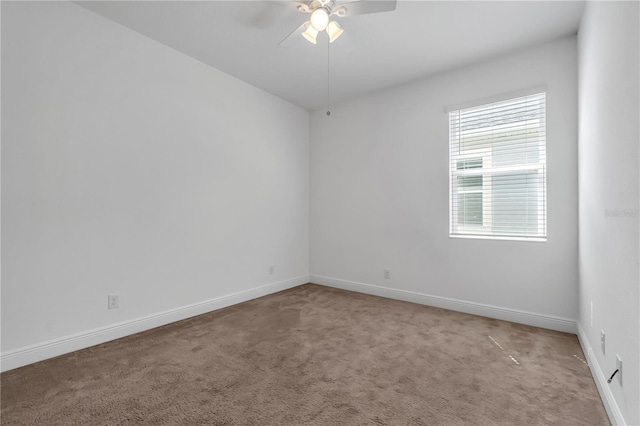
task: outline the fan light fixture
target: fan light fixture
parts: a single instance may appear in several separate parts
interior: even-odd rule
[[[344,31],[336,21],[330,21],[329,18],[331,14],[331,11],[325,7],[319,7],[311,12],[310,19],[306,24],[306,28],[302,35],[305,39],[314,44],[317,44],[317,37],[318,33],[326,30],[327,34],[328,34],[330,43],[336,40]]]
[[[314,44],[318,43],[317,42],[317,37],[318,31],[309,23],[307,23],[307,27],[305,31],[301,35],[310,42]]]
[[[331,43],[335,41],[344,31],[339,24],[335,21],[330,21],[326,29],[326,31],[329,37],[329,42]]]
[[[329,23],[329,14],[325,8],[318,8],[311,13],[310,20],[310,24],[317,32],[324,31]]]
[[[334,15],[341,18],[357,15],[392,11],[396,9],[397,0],[369,0],[351,1],[347,3],[339,5],[335,4],[338,0],[290,0],[288,3],[292,2],[296,4],[297,12],[310,14],[309,20],[305,22],[279,42],[278,46],[295,34],[300,34],[312,44],[317,44],[317,37],[320,32],[326,31],[330,43],[332,43],[340,37],[344,31],[338,23],[330,19]]]

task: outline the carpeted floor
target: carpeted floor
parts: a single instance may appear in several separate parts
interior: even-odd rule
[[[1,416],[3,425],[107,425],[130,424],[175,425],[609,425],[608,419],[576,337],[577,336],[309,284],[296,288],[1,374]]]

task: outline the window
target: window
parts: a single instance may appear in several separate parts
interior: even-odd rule
[[[462,109],[451,110],[449,114],[450,132],[450,236],[455,237],[482,237],[489,238],[546,240],[546,93],[536,93],[525,96]]]

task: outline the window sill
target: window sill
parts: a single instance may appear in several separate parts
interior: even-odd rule
[[[450,234],[449,237],[453,239],[471,239],[494,240],[516,241],[533,242],[539,242],[543,243],[547,242],[547,237],[526,237],[504,236],[493,236],[483,235],[461,234]]]

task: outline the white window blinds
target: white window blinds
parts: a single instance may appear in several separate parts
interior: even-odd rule
[[[544,92],[488,104],[450,111],[450,236],[484,237],[546,240],[546,96]]]

